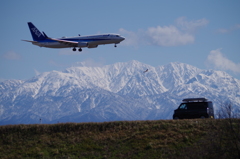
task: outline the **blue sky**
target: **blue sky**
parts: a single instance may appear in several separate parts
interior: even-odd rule
[[[128,0],[116,1],[112,0],[90,1],[72,0],[68,1],[62,0],[44,0],[40,1],[26,0],[22,1],[16,0],[0,0],[0,19],[1,23],[0,28],[1,41],[0,54],[0,80],[11,79],[28,79],[42,72],[47,72],[55,70],[60,71],[84,61],[90,65],[94,66],[98,66],[135,60],[154,66],[158,66],[167,64],[171,62],[177,62],[186,63],[202,69],[212,69],[225,71],[236,78],[240,79],[240,0],[201,0],[197,1],[187,0],[158,0],[140,1]],[[48,36],[56,38],[66,36],[89,35],[103,33],[119,33],[127,39],[116,48],[112,45],[104,45],[91,49],[83,48],[82,53],[74,52],[70,49],[56,49],[42,48],[20,40],[24,39],[33,40],[27,25],[27,22],[33,22],[38,29],[45,32]]]

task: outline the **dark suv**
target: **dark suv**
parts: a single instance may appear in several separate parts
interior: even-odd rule
[[[205,98],[189,98],[181,100],[183,101],[178,108],[179,109],[174,110],[173,119],[184,119],[201,118],[214,118],[214,114],[213,105],[211,101],[209,101]]]

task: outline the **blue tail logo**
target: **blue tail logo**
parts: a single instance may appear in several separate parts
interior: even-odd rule
[[[38,38],[42,35],[40,31],[39,33],[39,30],[36,28],[31,28],[32,31]]]
[[[32,35],[32,37],[34,41],[45,40],[46,38],[34,25],[30,22],[28,22],[28,24],[30,31]]]

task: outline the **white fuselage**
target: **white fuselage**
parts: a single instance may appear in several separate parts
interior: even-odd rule
[[[35,45],[42,47],[53,48],[73,48],[73,51],[76,51],[76,48],[79,48],[78,51],[82,51],[82,49],[80,48],[86,47],[91,48],[95,48],[99,45],[110,44],[115,44],[115,48],[117,44],[124,40],[125,38],[117,34],[104,34],[98,35],[82,36],[66,38],[65,37],[61,38],[51,38],[47,36],[44,32],[40,32],[34,25],[32,22],[28,22],[29,29],[31,33],[33,40],[33,41],[28,40],[24,40],[22,41],[30,42]]]
[[[97,45],[112,44],[117,44],[124,40],[124,38],[117,34],[103,34],[99,35],[83,36],[82,36],[66,38],[65,37],[61,38],[51,39],[51,38],[39,41],[33,41],[32,44],[42,47],[53,48],[64,48],[77,47],[81,48],[85,47],[92,48],[99,46]]]

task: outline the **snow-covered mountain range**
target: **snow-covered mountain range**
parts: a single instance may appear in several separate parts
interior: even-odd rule
[[[222,71],[202,70],[190,65],[181,63],[171,63],[163,66],[155,67],[134,60],[129,62],[117,63],[100,67],[87,67],[83,64],[79,67],[72,67],[62,71],[45,72],[25,81],[19,80],[7,80],[0,83],[0,124],[38,123],[77,122],[95,122],[121,120],[144,120],[171,119],[173,112],[181,102],[182,98],[199,97],[205,97],[214,102],[215,114],[220,105],[229,100],[234,106],[240,108],[240,80],[234,78]],[[147,68],[149,70],[144,73]]]

